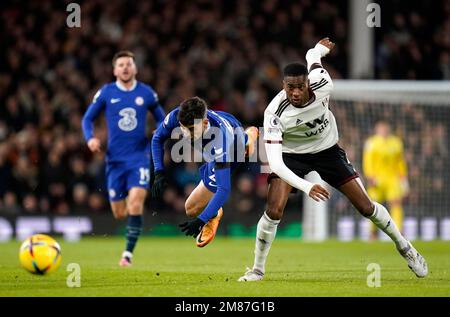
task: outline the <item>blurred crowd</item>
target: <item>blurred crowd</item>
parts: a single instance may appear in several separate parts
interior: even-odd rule
[[[415,1],[393,0],[380,2],[381,6],[381,27],[376,29],[376,70],[377,78],[384,79],[409,79],[413,80],[420,79],[450,79],[450,0],[434,0],[432,4],[427,1]]]
[[[167,113],[185,98],[198,95],[206,99],[213,109],[232,112],[244,125],[262,126],[264,108],[281,87],[281,67],[288,62],[296,60],[304,61],[305,52],[324,36],[329,36],[336,44],[336,48],[323,62],[333,78],[348,78],[348,12],[347,1],[316,0],[286,1],[277,0],[177,1],[142,1],[130,3],[116,0],[75,1],[81,5],[81,28],[66,27],[66,6],[70,1],[27,1],[10,1],[1,11],[0,38],[4,48],[0,53],[0,112],[0,214],[37,213],[64,214],[82,212],[102,213],[109,210],[105,186],[103,154],[92,155],[85,145],[81,132],[81,119],[95,92],[105,83],[113,80],[111,58],[117,50],[128,49],[135,53],[138,67],[138,79],[153,86]],[[433,6],[419,7],[411,1],[412,10],[390,15],[384,11],[382,15],[386,26],[377,31],[377,73],[380,78],[449,78],[449,1],[437,1]],[[250,164],[234,177],[235,186],[228,204],[241,213],[263,210],[267,188],[264,174],[259,174],[258,164]],[[166,161],[173,181],[162,202],[150,203],[150,210],[172,210],[183,213],[185,199],[198,182],[197,167],[194,163],[174,164],[166,154]],[[95,133],[105,143],[107,136],[104,122],[100,119]],[[150,119],[149,137],[155,124]]]

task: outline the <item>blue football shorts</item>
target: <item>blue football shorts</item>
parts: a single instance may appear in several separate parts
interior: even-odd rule
[[[148,189],[150,181],[150,161],[145,161],[141,162],[108,162],[106,165],[106,173],[108,193],[110,201],[118,201],[124,199],[128,196],[128,191],[133,187],[140,187],[146,189]]]

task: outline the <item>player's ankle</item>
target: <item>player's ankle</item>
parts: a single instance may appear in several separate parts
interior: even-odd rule
[[[127,259],[131,260],[133,256],[133,253],[127,250],[125,250],[122,254],[122,258],[129,258]]]
[[[259,268],[254,266],[252,269],[252,271],[256,274],[261,275],[259,276],[264,276],[265,272],[265,269],[260,267]]]

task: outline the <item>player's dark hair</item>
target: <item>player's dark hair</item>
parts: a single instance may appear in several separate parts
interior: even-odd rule
[[[115,54],[112,60],[112,65],[115,66],[115,63],[118,58],[125,57],[130,57],[134,60],[133,61],[135,60],[135,55],[131,51],[123,50],[125,51],[120,51]]]
[[[190,126],[194,124],[194,120],[200,120],[204,118],[207,110],[207,105],[206,101],[201,98],[196,96],[185,100],[180,104],[180,110],[178,113],[177,117],[180,123],[185,126]]]
[[[291,63],[285,66],[283,70],[283,73],[284,77],[291,76],[295,77],[305,75],[309,74],[308,73],[307,68],[305,65],[295,62],[297,63]]]

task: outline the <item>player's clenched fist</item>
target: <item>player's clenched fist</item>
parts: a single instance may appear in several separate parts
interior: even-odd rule
[[[331,50],[332,49],[334,48],[335,44],[336,43],[331,42],[328,37],[321,39],[318,43],[323,45],[327,47],[327,48]]]
[[[318,202],[322,200],[324,201],[330,198],[331,195],[330,194],[325,188],[318,184],[315,184],[311,189],[309,193],[309,197],[310,197],[316,201]]]
[[[88,147],[91,151],[95,153],[96,152],[100,152],[101,150],[101,141],[97,138],[94,137],[94,138],[89,139],[88,144],[87,142]]]

